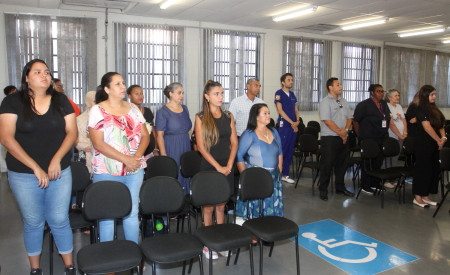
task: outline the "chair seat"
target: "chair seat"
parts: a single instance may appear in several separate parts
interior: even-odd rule
[[[320,162],[304,162],[303,165],[303,167],[305,167],[317,170],[320,169]]]
[[[89,245],[80,249],[77,255],[78,269],[83,272],[90,274],[103,274],[117,272],[131,269],[139,265],[142,259],[142,253],[140,247],[134,242],[126,240],[116,240],[114,241],[102,242]]]
[[[402,174],[394,169],[389,168],[387,169],[375,169],[367,171],[366,172],[367,175],[373,177],[378,178],[384,180],[394,179],[398,178],[403,175]]]
[[[242,226],[247,229],[255,235],[264,240],[268,242],[273,242],[282,240],[290,238],[298,234],[299,229],[296,223],[288,219],[282,217],[274,216],[267,216],[265,217],[256,218],[245,221]]]
[[[203,227],[196,230],[194,235],[206,246],[211,249],[218,252],[222,251],[226,251],[239,248],[247,245],[251,244],[252,238],[251,232],[241,226],[234,224],[219,224],[215,225]]]
[[[183,261],[189,259],[196,257],[202,253],[203,245],[200,240],[191,234],[183,233],[173,233],[169,234],[161,235],[145,239],[141,244],[142,251],[146,258],[155,262],[167,263]]]
[[[93,224],[90,222],[85,220],[83,216],[81,214],[75,213],[70,213],[69,216],[70,225],[72,229],[79,229],[91,226]]]
[[[397,172],[402,174],[403,176],[407,177],[411,177],[413,176],[415,167],[413,166],[407,166],[403,167],[395,167],[389,168]]]

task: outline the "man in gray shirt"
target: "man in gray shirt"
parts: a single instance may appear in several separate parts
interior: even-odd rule
[[[352,115],[347,102],[342,96],[342,86],[337,78],[330,78],[327,82],[327,88],[329,93],[322,100],[320,104],[321,136],[321,151],[322,153],[320,161],[320,177],[319,181],[320,199],[328,201],[328,188],[333,165],[334,167],[336,186],[336,193],[348,196],[353,196],[354,194],[345,188],[344,179],[345,173],[348,166],[349,154],[349,144],[347,141],[348,130],[352,122]]]

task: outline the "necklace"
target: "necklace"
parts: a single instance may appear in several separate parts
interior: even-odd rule
[[[267,142],[269,142],[269,137],[267,131],[267,127],[266,130],[266,134],[264,134],[264,132],[262,130],[258,129],[265,138],[266,138]]]

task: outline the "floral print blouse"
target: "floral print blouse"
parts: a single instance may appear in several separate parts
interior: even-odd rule
[[[127,115],[121,116],[116,116],[109,113],[99,105],[94,105],[91,109],[89,113],[88,127],[104,132],[104,141],[122,154],[129,156],[133,156],[136,152],[139,146],[141,138],[141,128],[145,123],[145,119],[137,106],[131,103],[130,110]],[[94,174],[109,174],[115,176],[124,176],[137,173],[139,169],[132,172],[126,172],[125,167],[123,163],[105,156],[93,147],[92,150],[93,155],[92,162],[92,169]],[[146,162],[144,157],[142,157],[140,170],[146,167]]]

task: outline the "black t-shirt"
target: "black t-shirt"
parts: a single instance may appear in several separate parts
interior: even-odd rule
[[[412,137],[416,137],[418,132],[418,123],[410,123],[410,120],[416,117],[416,113],[417,105],[411,103],[407,109],[405,116],[407,122],[408,132],[408,136]]]
[[[381,99],[380,103],[383,109],[383,113],[379,110],[372,98],[370,98],[361,102],[356,106],[353,117],[353,121],[359,122],[359,129],[358,138],[362,140],[363,139],[383,139],[389,137],[388,128],[389,130],[390,116],[390,111],[385,101]],[[386,120],[386,126],[384,129],[382,126],[382,120]]]
[[[66,126],[64,116],[54,109],[52,104],[44,115],[33,115],[31,119],[25,120],[23,112],[24,107],[20,99],[22,92],[18,92],[5,97],[0,107],[0,114],[8,113],[17,115],[15,138],[26,153],[46,172],[48,172],[48,167],[51,160],[60,147],[66,135],[65,126]],[[6,161],[8,169],[14,172],[31,174],[34,172],[29,168],[16,159],[8,152],[6,157]],[[55,92],[55,96],[59,97],[60,106],[58,106],[64,115],[74,113],[73,108],[65,95],[60,93]],[[70,164],[71,152],[69,150],[61,161],[61,170],[66,169]]]
[[[144,107],[144,111],[143,115],[147,123],[149,123],[152,127],[154,126],[153,123],[154,116],[152,112],[149,108]],[[146,150],[144,155],[150,154],[154,149],[156,144],[154,133],[150,134],[150,141],[149,145]],[[155,128],[151,129],[154,130],[154,129]]]

